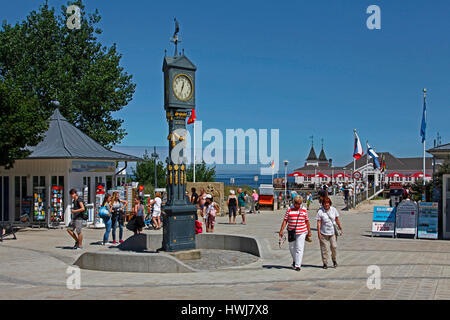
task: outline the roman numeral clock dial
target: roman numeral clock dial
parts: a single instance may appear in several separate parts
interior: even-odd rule
[[[173,91],[177,99],[181,100],[182,101],[187,101],[191,99],[193,92],[193,86],[192,81],[187,75],[183,74],[179,74],[174,78],[173,83]]]

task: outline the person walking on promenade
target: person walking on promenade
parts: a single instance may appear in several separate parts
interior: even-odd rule
[[[75,241],[75,245],[74,245],[73,249],[83,249],[82,245],[83,239],[82,229],[83,227],[84,213],[86,209],[83,202],[79,198],[76,189],[71,189],[69,193],[73,201],[72,212],[72,220],[69,225],[67,231]]]
[[[125,221],[124,212],[124,208],[127,206],[128,202],[119,198],[119,192],[115,191],[117,192],[113,192],[112,201],[111,199],[112,211],[112,230],[113,244],[117,244],[116,237],[116,228],[119,227],[119,243],[123,243],[123,239],[124,219]]]
[[[154,199],[150,202],[149,206],[153,206],[153,210],[152,217],[153,225],[155,226],[156,230],[159,230],[161,227],[161,219],[160,221],[161,212],[162,200],[161,198],[162,196],[160,192],[156,192],[155,195],[155,199]]]
[[[198,199],[199,199],[199,195],[196,192],[196,188],[191,188],[191,202],[193,205],[197,205]]]
[[[213,201],[213,197],[210,194],[206,195],[206,201],[204,209],[205,213],[204,215],[206,218],[206,232],[209,233],[213,233],[214,231],[214,227],[217,213],[218,213],[220,209],[219,208],[217,204]]]
[[[307,210],[309,210],[309,208],[313,200],[311,192],[308,192],[306,197],[307,205]]]
[[[259,199],[259,196],[257,192],[255,191],[257,190],[253,190],[252,197],[251,195],[252,200],[251,198],[252,203],[251,212],[254,214],[256,214],[256,205]]]
[[[109,236],[111,232],[112,222],[112,216],[111,214],[112,210],[111,201],[112,197],[111,194],[107,193],[102,204],[102,207],[106,208],[109,214],[109,216],[103,216],[102,219],[105,225],[105,231],[102,244],[106,246],[109,242]]]
[[[288,233],[295,230],[295,236],[293,240],[289,242],[289,248],[293,259],[292,268],[297,271],[300,271],[303,257],[304,249],[304,245],[306,237],[311,238],[311,232],[309,220],[307,211],[302,205],[303,199],[301,196],[297,196],[293,199],[294,203],[293,207],[287,210],[282,223],[279,233],[280,238],[282,238],[284,234],[284,230],[287,224]]]
[[[293,204],[293,198],[294,200],[297,195],[298,197],[298,195],[297,191],[293,190],[291,193],[290,199],[291,199],[288,203],[287,205],[289,209]],[[292,205],[291,203],[292,200]]]
[[[200,193],[197,204],[198,204],[198,208],[200,211],[201,216],[203,217],[203,221],[205,222],[204,212],[204,208],[206,200],[206,193],[204,189],[200,189]]]
[[[339,214],[337,210],[332,205],[331,198],[325,198],[322,203],[322,207],[318,211],[316,219],[317,221],[318,239],[319,239],[322,258],[323,264],[323,268],[326,269],[328,268],[328,246],[330,246],[331,251],[331,255],[334,267],[337,268],[337,237],[334,226],[334,223],[336,223],[342,235],[342,229],[341,224],[339,218]]]
[[[246,203],[245,198],[245,194],[240,187],[237,191],[238,193],[238,201],[239,213],[242,217],[242,222],[240,223],[246,225],[245,220],[245,207]]]
[[[231,224],[231,219],[233,215],[233,224],[236,224],[237,203],[237,199],[234,190],[230,190],[230,195],[228,196],[227,203],[228,208],[229,212],[229,224]]]
[[[144,226],[145,226],[144,215],[144,206],[142,203],[142,198],[138,195],[135,200],[134,213],[135,211],[135,223],[134,234],[141,234]]]

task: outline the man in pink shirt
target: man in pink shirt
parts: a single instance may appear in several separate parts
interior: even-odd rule
[[[259,199],[259,196],[257,192],[255,191],[257,190],[253,190],[252,199],[252,208],[251,210],[253,214],[256,214],[256,205]],[[259,214],[259,209],[258,212]]]

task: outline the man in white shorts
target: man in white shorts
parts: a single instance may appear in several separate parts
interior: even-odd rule
[[[160,218],[161,212],[161,206],[162,204],[161,193],[156,191],[155,198],[149,205],[153,205],[153,208],[152,219],[154,223],[156,230],[159,230],[161,227],[161,222]]]

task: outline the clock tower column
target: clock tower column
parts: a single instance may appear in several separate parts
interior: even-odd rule
[[[169,129],[168,139],[169,145],[169,154],[167,160],[167,203],[163,208],[164,212],[163,221],[163,240],[162,249],[166,251],[174,251],[195,249],[195,224],[197,213],[197,207],[188,202],[185,194],[186,188],[187,159],[184,154],[187,133],[186,128],[186,120],[188,113],[195,109],[195,75],[196,67],[184,54],[178,55],[176,48],[174,57],[165,56],[163,64],[164,82],[164,106]],[[179,26],[176,21],[176,31],[172,39],[177,49]]]

